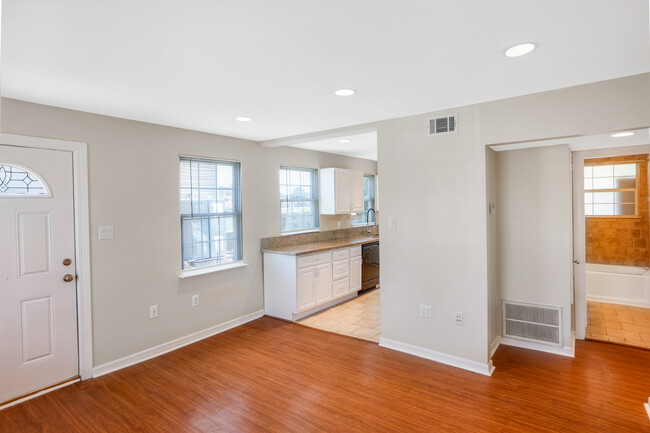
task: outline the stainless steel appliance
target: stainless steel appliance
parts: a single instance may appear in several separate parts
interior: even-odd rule
[[[379,242],[375,242],[371,243],[365,244],[362,247],[362,290],[373,288],[379,284],[380,270]]]

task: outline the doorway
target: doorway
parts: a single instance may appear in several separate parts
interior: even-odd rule
[[[0,324],[0,335],[3,341],[3,349],[0,353],[0,408],[4,408],[40,394],[92,376],[92,358],[90,310],[89,240],[88,233],[86,144],[2,134],[0,134],[0,238],[8,240],[0,253],[0,309],[4,320]]]
[[[650,348],[650,292],[647,288],[650,280],[648,193],[648,155],[650,145],[641,145],[585,150],[574,152],[574,193],[576,277],[576,319],[580,318],[580,313],[584,314],[584,327],[577,319],[578,331],[584,329],[585,339],[642,348]]]

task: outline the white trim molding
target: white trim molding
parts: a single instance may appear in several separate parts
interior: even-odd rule
[[[549,353],[574,358],[575,356],[575,341],[576,337],[575,332],[572,332],[571,337],[571,346],[560,347],[516,339],[508,337],[500,337],[499,344],[517,347]]]
[[[650,302],[636,299],[621,298],[600,296],[587,295],[587,301],[594,302],[599,302],[631,306],[645,308],[650,308]]]
[[[439,352],[429,349],[381,337],[380,339],[379,346],[427,359],[454,367],[466,370],[488,376],[492,375],[494,368],[491,361],[485,364],[475,361]]]
[[[489,352],[489,358],[492,359],[501,342],[502,337],[500,336],[496,336],[493,340],[490,345]]]
[[[0,133],[0,144],[22,147],[67,151],[72,152],[73,166],[75,233],[75,248],[77,272],[77,316],[78,335],[79,375],[82,380],[90,379],[92,375],[92,341],[91,294],[89,218],[87,145],[86,143]]]
[[[650,398],[649,398],[647,403],[644,403],[644,406],[645,408],[649,418],[650,418]]]
[[[93,377],[97,377],[131,366],[156,357],[228,330],[257,319],[264,315],[264,310],[260,310],[187,335],[124,357],[98,366],[93,369]]]

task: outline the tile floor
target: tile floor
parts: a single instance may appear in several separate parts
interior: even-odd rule
[[[373,341],[378,342],[380,337],[380,308],[379,304],[380,294],[380,289],[375,289],[366,292],[351,300],[318,313],[301,320],[298,323],[308,326],[333,332]]]
[[[588,314],[587,339],[591,340],[602,341],[642,348],[650,349],[650,309],[646,308],[595,302],[588,302]]]

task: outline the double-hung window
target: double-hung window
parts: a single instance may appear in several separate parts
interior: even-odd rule
[[[180,157],[180,215],[182,246],[182,269],[187,270],[238,261],[242,260],[241,170],[239,162],[224,161],[186,157]]]
[[[638,162],[628,162],[624,163],[591,165],[586,165],[584,169],[585,173],[584,179],[585,183],[584,203],[586,216],[637,216],[637,184]]]
[[[281,217],[281,232],[287,232],[301,230],[315,229],[319,227],[318,178],[318,169],[281,166],[279,171],[280,185]]]
[[[375,176],[371,174],[365,174],[363,179],[364,199],[364,212],[351,221],[352,225],[359,225],[367,223],[368,210],[375,207]],[[370,214],[370,223],[375,223],[375,214],[374,212]]]

